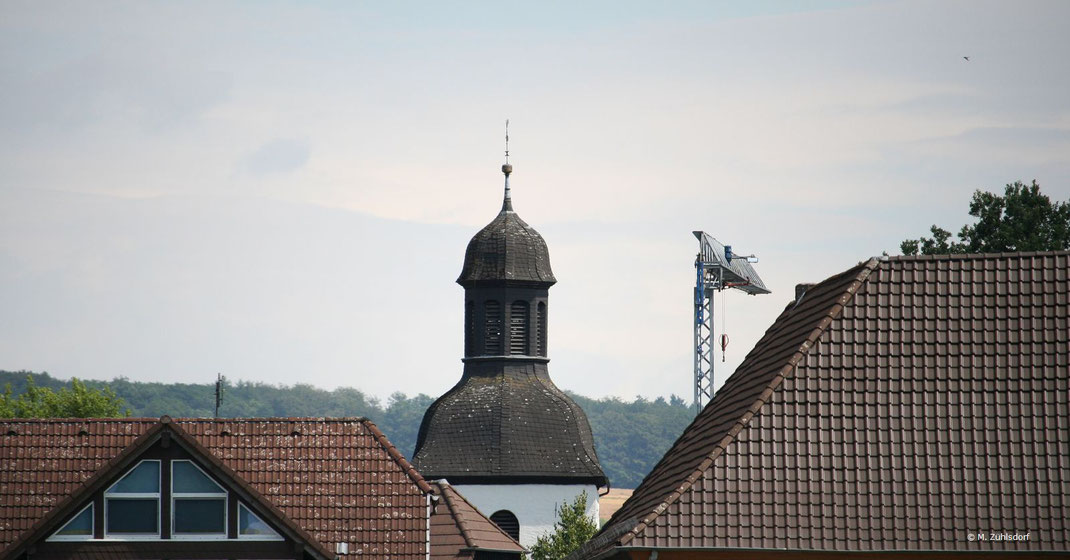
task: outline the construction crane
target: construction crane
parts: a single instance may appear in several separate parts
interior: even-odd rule
[[[751,295],[771,294],[750,264],[759,262],[755,255],[738,255],[732,252],[732,245],[724,245],[711,236],[701,231],[693,231],[700,245],[695,263],[696,271],[696,283],[694,297],[694,403],[696,414],[712,399],[714,386],[714,294],[730,288],[739,290]],[[722,353],[728,337],[722,332]]]

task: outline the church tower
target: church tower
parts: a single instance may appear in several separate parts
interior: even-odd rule
[[[458,283],[464,288],[464,366],[461,380],[431,405],[423,418],[412,462],[427,479],[445,479],[507,532],[529,548],[538,536],[553,529],[557,507],[586,491],[588,500],[587,514],[598,519],[598,488],[608,485],[594,449],[590,426],[583,410],[553,383],[548,374],[547,321],[549,309],[548,290],[556,281],[551,269],[547,246],[541,235],[521,219],[513,209],[509,184],[512,167],[508,162],[501,168],[505,176],[505,196],[500,214],[469,241]]]

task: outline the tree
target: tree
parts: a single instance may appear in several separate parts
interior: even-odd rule
[[[1041,192],[1035,179],[1030,186],[1019,181],[1007,185],[1003,196],[977,190],[971,200],[969,214],[979,219],[976,224],[963,226],[956,242],[950,232],[935,225],[931,227],[932,238],[907,239],[900,244],[904,255],[930,254],[1062,250],[1070,249],[1070,202],[1053,202]]]
[[[123,401],[108,387],[93,389],[88,388],[77,378],[72,379],[70,388],[63,387],[57,392],[47,387],[38,387],[34,382],[32,377],[28,376],[25,391],[14,397],[9,383],[0,397],[0,418],[80,418],[129,416],[129,411],[123,409]]]
[[[598,529],[595,521],[586,515],[587,496],[586,492],[582,492],[571,504],[563,504],[558,507],[554,533],[538,537],[531,550],[533,560],[561,560],[577,549],[595,535]]]

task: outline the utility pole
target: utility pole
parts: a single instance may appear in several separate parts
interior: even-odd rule
[[[217,380],[215,384],[215,412],[214,417],[217,418],[219,417],[219,413],[220,405],[222,400],[223,392],[223,386],[225,382],[225,377],[220,374],[222,373],[217,373]]]

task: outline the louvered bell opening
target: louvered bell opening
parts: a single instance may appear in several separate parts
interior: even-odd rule
[[[474,301],[467,301],[465,307],[465,315],[464,319],[465,323],[464,332],[465,339],[464,352],[466,357],[471,356],[475,354],[475,322]]]
[[[510,354],[517,355],[529,355],[529,341],[528,337],[529,329],[529,306],[527,302],[521,301],[516,301],[511,304],[510,309],[510,336],[509,340],[510,350]]]
[[[485,355],[498,356],[503,354],[503,321],[501,303],[493,300],[489,300],[484,303],[485,329]]]
[[[536,317],[536,338],[537,354],[543,357],[547,355],[546,333],[547,323],[547,305],[544,301],[537,304]]]
[[[519,540],[520,536],[520,528],[518,519],[511,511],[505,510],[499,510],[490,516],[490,520],[504,532],[510,536],[515,540]]]

